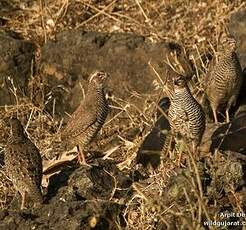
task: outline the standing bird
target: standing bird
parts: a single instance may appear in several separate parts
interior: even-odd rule
[[[194,151],[196,147],[197,148],[201,141],[205,128],[205,115],[203,110],[201,106],[195,99],[192,95],[187,85],[186,80],[183,76],[178,75],[173,78],[173,84],[172,89],[170,93],[170,100],[171,102],[168,114],[172,134],[178,134],[182,136],[186,140],[190,140],[192,144]]]
[[[62,141],[71,146],[77,146],[78,152],[78,159],[80,164],[86,164],[85,157],[83,152],[85,147],[90,143],[102,127],[106,119],[109,109],[104,90],[105,86],[105,81],[109,75],[107,73],[100,71],[96,71],[91,75],[89,79],[89,83],[87,93],[84,99],[79,106],[72,115],[61,135]]]
[[[211,65],[209,70],[207,83],[205,91],[206,91],[206,95],[209,101],[210,101],[210,105],[212,109],[214,118],[216,124],[218,123],[217,114],[217,110],[220,105],[226,105],[226,122],[229,122],[229,110],[231,106],[235,106],[240,90],[242,83],[243,76],[242,75],[242,69],[238,57],[236,53],[236,40],[232,36],[228,36],[221,41],[224,46],[224,51],[218,59],[218,62],[214,59]]]
[[[37,148],[26,135],[24,132],[23,126],[19,120],[15,118],[9,120],[11,128],[11,134],[7,144],[6,150],[5,159],[6,170],[8,175],[12,181],[15,189],[20,192],[21,196],[22,196],[21,209],[25,208],[26,195],[28,194],[31,199],[36,203],[42,203],[43,200],[41,191],[42,171],[42,159],[38,149]]]

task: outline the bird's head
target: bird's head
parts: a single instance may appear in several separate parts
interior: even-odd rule
[[[235,38],[231,35],[226,35],[222,37],[221,40],[222,44],[225,49],[225,50],[230,51],[234,51],[236,49],[237,43]]]
[[[12,132],[16,130],[23,131],[23,127],[20,121],[16,118],[11,118],[9,121],[9,122]]]
[[[175,89],[179,88],[183,88],[186,87],[186,80],[184,76],[180,75],[178,76],[173,79],[174,87]]]
[[[92,84],[96,85],[98,87],[103,87],[105,82],[109,75],[106,72],[102,71],[96,71],[90,76],[89,81],[89,83]]]
[[[8,125],[10,125],[10,133],[11,131],[10,139],[14,138],[15,139],[21,139],[25,137],[24,129],[20,121],[15,117],[14,118],[10,118],[8,121]]]

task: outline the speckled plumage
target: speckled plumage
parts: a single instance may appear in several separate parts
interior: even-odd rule
[[[83,150],[93,139],[102,127],[106,119],[108,113],[109,107],[107,101],[105,97],[104,88],[104,83],[108,75],[104,72],[97,71],[90,76],[90,78],[87,93],[84,99],[79,106],[72,115],[62,133],[62,140],[66,143],[72,146],[79,146],[79,157],[80,163],[85,163],[84,155],[83,154]]]
[[[20,121],[15,118],[10,119],[11,130],[11,134],[7,144],[6,150],[5,159],[6,170],[9,177],[12,181],[15,189],[20,192],[22,198],[21,209],[23,209],[25,205],[26,195],[29,195],[32,200],[36,203],[42,203],[41,183],[42,179],[42,159],[38,149],[37,148],[26,135]]]
[[[242,69],[238,58],[236,52],[236,42],[234,38],[229,36],[224,39],[223,44],[224,42],[224,48],[223,53],[219,57],[217,62],[214,58],[210,66],[210,69],[208,73],[208,78],[206,86],[206,94],[213,112],[215,123],[218,123],[217,116],[217,110],[220,105],[226,105],[226,121],[229,122],[229,110],[231,106],[235,105],[242,83]]]
[[[205,128],[205,115],[203,110],[201,106],[195,99],[192,95],[186,83],[186,80],[181,76],[176,76],[173,80],[172,92],[170,90],[171,99],[170,97],[171,102],[168,114],[172,134],[168,137],[163,150],[165,152],[167,147],[170,143],[172,135],[177,134],[181,135],[185,140],[190,140],[195,148],[200,144]]]

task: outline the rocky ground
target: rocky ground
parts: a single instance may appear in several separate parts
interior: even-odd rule
[[[209,111],[205,109],[207,117],[207,128],[199,151],[200,159],[196,161],[189,150],[181,146],[176,146],[171,158],[163,155],[160,161],[160,150],[166,135],[159,131],[170,128],[167,119],[159,112],[157,104],[167,96],[163,87],[163,82],[170,72],[170,64],[178,71],[190,79],[189,87],[200,102],[203,92],[203,87],[209,62],[220,47],[218,41],[221,33],[228,29],[238,40],[238,52],[242,68],[246,67],[246,20],[245,2],[241,1],[173,1],[103,0],[53,1],[46,0],[36,1],[0,0],[0,112],[2,120],[16,113],[24,125],[30,138],[38,147],[42,155],[44,168],[43,183],[44,204],[36,208],[30,203],[27,209],[20,211],[20,195],[16,194],[4,168],[4,150],[10,129],[0,122],[0,229],[152,229],[219,229],[215,226],[204,226],[204,221],[226,221],[241,224],[224,229],[243,229],[246,194],[245,186],[246,138],[246,80],[243,86],[236,106],[231,112],[231,121],[228,125],[221,122],[217,128],[213,123]],[[91,167],[79,167],[73,156],[57,145],[57,138],[68,117],[75,110],[87,89],[88,75],[96,69],[101,69],[110,73],[110,78],[107,84],[107,95],[110,105],[110,114],[102,130],[93,143],[87,155]]]

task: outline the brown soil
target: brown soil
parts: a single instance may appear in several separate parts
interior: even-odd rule
[[[245,221],[244,215],[246,195],[245,190],[246,134],[245,83],[242,89],[237,105],[231,112],[231,123],[215,126],[212,121],[210,111],[205,109],[207,117],[207,128],[198,154],[199,160],[186,147],[185,143],[176,146],[171,156],[160,156],[160,150],[165,139],[166,132],[170,129],[168,121],[158,109],[160,99],[167,96],[162,84],[170,74],[170,64],[177,71],[187,76],[190,80],[189,86],[199,101],[203,93],[203,87],[209,61],[220,48],[219,38],[228,28],[237,39],[239,44],[238,51],[242,67],[245,67],[246,28],[244,18],[246,10],[244,1],[209,1],[152,0],[148,1],[132,0],[94,0],[60,1],[42,0],[38,1],[0,0],[0,134],[0,229],[120,229],[218,229],[217,225],[205,226],[204,221],[227,221],[233,223]],[[102,69],[110,73],[110,78],[107,84],[107,94],[111,109],[106,123],[87,153],[87,160],[92,167],[80,167],[73,152],[69,154],[60,146],[58,137],[68,117],[76,108],[87,88],[87,78],[94,69]],[[15,191],[5,172],[4,163],[4,149],[10,132],[3,120],[15,114],[19,116],[30,138],[40,150],[44,167],[43,184],[44,204],[35,208],[30,200],[26,210],[20,210],[20,196]],[[243,229],[241,225],[227,229]]]

